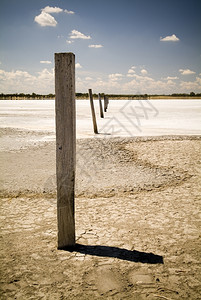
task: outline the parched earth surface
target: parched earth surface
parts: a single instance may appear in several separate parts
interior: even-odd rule
[[[55,183],[55,142],[28,143],[26,147],[8,150],[4,149],[0,152],[1,166],[1,249],[1,299],[132,299],[136,300],[153,299],[200,299],[201,285],[200,250],[200,242],[201,154],[201,137],[177,137],[133,138],[122,139],[118,138],[109,138],[78,140],[77,145],[76,195],[75,203],[76,213],[76,248],[71,251],[57,250],[56,188]]]

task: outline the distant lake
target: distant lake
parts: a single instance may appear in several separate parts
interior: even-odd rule
[[[107,134],[111,136],[146,136],[169,135],[201,135],[201,100],[178,99],[172,100],[110,100],[108,109],[104,119],[101,119],[99,113],[99,104],[97,100],[94,100],[99,132],[103,134],[98,137],[103,137]],[[25,130],[55,132],[55,104],[54,100],[0,100],[0,128],[4,128],[8,127]],[[77,127],[77,138],[94,137],[91,116],[90,105],[88,100],[76,100]]]

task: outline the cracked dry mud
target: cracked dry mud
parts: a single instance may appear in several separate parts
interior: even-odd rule
[[[1,212],[1,299],[132,299],[136,300],[153,299],[200,299],[200,219],[201,141],[200,137],[160,137],[156,138],[100,139],[79,140],[77,145],[76,210],[76,232],[77,248],[73,251],[57,251],[56,199],[55,190],[55,146],[53,142],[34,145],[21,149],[0,153],[2,165]]]

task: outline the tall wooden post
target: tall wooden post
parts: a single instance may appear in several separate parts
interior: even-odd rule
[[[102,104],[100,92],[98,95],[100,110],[100,114],[101,118],[104,118],[104,116]]]
[[[94,130],[95,135],[96,134],[98,134],[98,132],[96,118],[94,106],[93,99],[92,89],[89,89],[90,105],[91,106],[92,118]]]
[[[75,228],[74,205],[75,166],[76,140],[75,90],[75,55],[72,53],[55,53],[55,94],[56,126],[56,163],[57,185],[57,211],[58,233],[58,249],[63,249],[75,246]]]

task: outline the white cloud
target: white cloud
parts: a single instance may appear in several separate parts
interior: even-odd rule
[[[168,80],[175,80],[179,79],[179,78],[175,76],[176,77],[172,76],[169,76],[163,79]]]
[[[48,26],[50,26],[55,27],[57,24],[57,22],[54,17],[50,15],[50,14],[43,11],[42,11],[40,15],[36,16],[34,20],[35,20],[35,22],[39,24],[39,25],[43,27]]]
[[[172,80],[168,80],[167,83],[167,85],[170,85],[168,86],[172,85],[172,86],[177,84],[173,81]]]
[[[148,73],[147,70],[143,69],[141,70],[141,74],[146,75]]]
[[[188,75],[195,74],[195,72],[189,69],[181,69],[178,71],[182,74],[180,75]]]
[[[199,84],[199,85],[201,89],[201,78],[197,77],[196,78],[196,83]]]
[[[64,10],[58,7],[53,7],[47,6],[41,10],[43,11],[41,12],[50,13],[59,13],[63,11]]]
[[[181,40],[174,34],[170,35],[172,36],[167,36],[163,38],[161,37],[160,36],[160,41],[165,42],[170,42],[168,41],[173,42],[175,42]]]
[[[132,66],[128,71],[128,74],[134,74],[135,72]]]
[[[198,88],[201,88],[201,82],[200,84],[198,80],[197,80],[193,82],[191,81],[181,81],[180,85],[179,85],[182,92],[190,93],[190,92],[198,90]]]
[[[155,80],[153,78],[146,76],[139,76],[139,78],[138,79],[143,82],[148,82],[148,81],[152,82]]]
[[[90,85],[94,92],[100,92],[102,91],[106,93],[133,94],[139,93],[144,94],[165,94],[180,93],[184,92],[189,93],[192,91],[199,93],[201,89],[201,78],[197,75],[195,80],[189,81],[180,80],[175,76],[169,76],[160,80],[155,79],[147,75],[141,74],[139,68],[139,74],[131,73],[120,74],[122,73],[105,74],[98,72],[90,72],[84,69],[79,62],[76,65],[76,92],[86,92],[86,86]],[[0,69],[0,91],[3,93],[32,93],[32,92],[44,94],[53,93],[54,91],[54,69],[47,66],[48,67],[37,73],[32,73],[22,70],[16,70],[8,72]]]
[[[46,26],[50,26],[55,27],[57,25],[57,21],[55,19],[51,14],[54,13],[60,13],[64,11],[65,13],[70,14],[74,14],[74,12],[73,11],[69,11],[66,9],[64,10],[58,7],[54,7],[46,6],[45,8],[41,9],[41,13],[33,19],[41,26],[45,27]]]
[[[66,40],[67,45],[68,44],[72,44],[73,42],[74,41]]]
[[[67,14],[74,14],[74,12],[72,11],[70,11],[66,9],[63,11]]]
[[[51,64],[53,62],[49,61],[40,61],[41,64]]]
[[[131,77],[129,78],[135,77],[136,74],[127,74],[127,77]]]
[[[127,77],[132,77],[141,82],[149,81],[153,81],[153,79],[151,77],[145,76],[134,74],[127,74]]]
[[[53,70],[54,70],[53,68],[50,72],[48,69],[44,69],[41,71],[37,73],[39,74],[38,78],[42,80],[52,80],[53,78]]]
[[[100,48],[104,47],[100,44],[93,44],[95,45],[90,45],[87,47],[92,48]]]
[[[91,37],[90,36],[86,36],[86,35],[76,30],[72,30],[70,36],[71,39],[91,39]]]
[[[79,64],[81,63],[76,63],[75,66],[76,69],[81,69],[83,67]]]
[[[0,70],[0,90],[4,93],[30,93],[34,92],[44,94],[52,93],[54,90],[54,73],[53,69],[50,70],[44,69],[42,71],[37,73],[37,75],[32,75],[30,74],[26,71],[17,70],[8,72],[3,70]]]
[[[79,80],[75,81],[77,82],[76,87],[77,91],[82,92],[86,92],[86,83],[87,85],[86,77],[90,77],[94,79],[90,81],[90,86],[94,92],[98,92],[103,91],[106,93],[133,94],[139,93],[143,94],[147,93],[148,94],[168,94],[186,92],[188,93],[192,91],[196,93],[200,92],[201,88],[201,78],[197,77],[195,81],[185,83],[184,80],[180,86],[180,82],[175,81],[169,79],[168,81],[160,80],[156,80],[150,77],[141,75],[133,74],[136,77],[130,80],[124,76],[124,74],[117,73],[115,74],[110,74],[110,76],[102,75],[101,77],[97,76],[98,74],[91,73],[82,77],[80,73]]]
[[[110,80],[115,81],[122,79],[123,75],[124,74],[116,73],[115,74],[111,74],[108,76]]]

